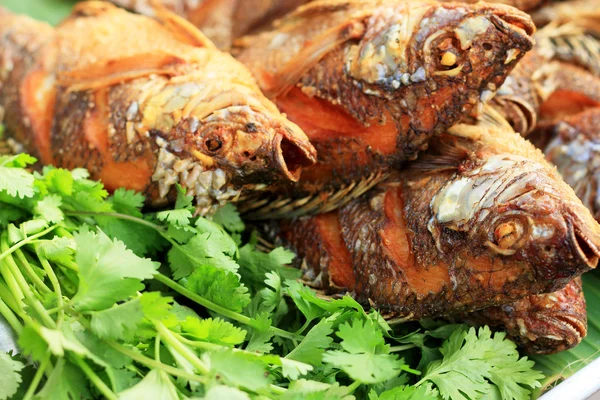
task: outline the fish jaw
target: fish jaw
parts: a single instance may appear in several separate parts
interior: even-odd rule
[[[505,331],[511,339],[517,343],[519,347],[529,354],[552,354],[572,348],[581,342],[587,333],[586,303],[583,294],[581,278],[576,278],[567,284],[564,288],[552,293],[529,296],[515,302],[453,317],[454,321],[462,321],[475,325],[489,325],[493,330]]]

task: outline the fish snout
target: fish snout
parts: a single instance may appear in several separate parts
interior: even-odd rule
[[[502,7],[495,7],[491,16],[490,20],[497,30],[501,32],[509,38],[511,45],[524,52],[531,50],[535,43],[533,36],[536,30],[536,28],[530,16],[513,8],[508,6]]]
[[[303,140],[295,136],[296,135],[284,128],[282,133],[274,136],[272,149],[273,153],[273,158],[276,167],[283,175],[287,179],[294,182],[299,180],[302,168],[311,166],[316,163],[316,150],[307,139]]]
[[[594,220],[589,211],[585,210],[586,212],[583,217],[580,213],[574,219],[574,220],[569,229],[569,239],[571,246],[579,260],[585,264],[591,269],[595,269],[597,267],[600,256],[600,225]],[[585,222],[584,217],[590,217],[585,219],[590,220]]]

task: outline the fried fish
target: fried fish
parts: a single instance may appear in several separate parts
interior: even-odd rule
[[[511,7],[481,3],[472,5],[431,1],[381,0],[328,0],[309,3],[279,21],[273,30],[240,39],[233,50],[237,58],[250,68],[261,88],[289,118],[303,129],[318,151],[318,164],[306,170],[298,184],[273,187],[274,198],[251,199],[244,208],[248,218],[274,218],[329,211],[360,195],[386,177],[389,171],[404,161],[412,159],[427,146],[433,136],[442,132],[468,114],[477,111],[480,100],[489,98],[517,62],[532,46],[533,24],[527,15]]]
[[[161,22],[143,16],[135,15],[104,2],[86,2],[76,5],[71,16],[56,29],[23,16],[7,14],[0,16],[0,105],[6,126],[13,134],[12,138],[44,163],[67,168],[86,167],[94,179],[101,179],[109,190],[123,187],[144,192],[151,205],[161,205],[174,200],[176,182],[181,184],[196,200],[199,212],[206,213],[225,202],[234,201],[245,191],[260,189],[278,180],[297,180],[302,167],[315,163],[315,150],[299,127],[285,118],[259,90],[248,70],[232,57],[216,49],[198,30],[182,19],[163,10],[159,10]]]
[[[600,253],[600,226],[570,188],[544,158],[543,154],[509,127],[483,123],[477,126],[457,125],[433,142],[430,150],[402,171],[394,181],[386,183],[334,212],[313,217],[270,223],[270,236],[280,236],[301,257],[306,282],[330,292],[349,291],[361,302],[408,319],[445,316],[508,303],[533,294],[556,291],[584,272],[596,267]]]

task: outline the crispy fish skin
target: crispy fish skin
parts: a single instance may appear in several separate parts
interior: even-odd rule
[[[399,163],[415,157],[419,151],[425,149],[430,139],[478,108],[480,99],[488,97],[502,82],[517,62],[532,46],[531,35],[535,29],[527,15],[511,7],[479,3],[472,5],[431,1],[377,0],[328,0],[313,2],[301,7],[278,22],[273,30],[240,39],[232,50],[238,59],[249,67],[265,92],[291,120],[301,126],[317,149],[318,161],[316,166],[308,168],[298,184],[277,186],[273,191],[283,199],[299,199],[296,203],[287,203],[281,213],[274,209],[272,200],[263,211],[253,209],[249,217],[280,217],[327,211],[364,192],[364,180],[370,180],[372,186],[386,176],[386,172]],[[353,191],[357,184],[361,190]]]
[[[313,164],[316,158],[315,151],[300,128],[286,119],[260,91],[246,68],[230,56],[217,50],[193,26],[169,13],[161,13],[162,22],[129,13],[107,3],[87,2],[76,5],[71,16],[55,30],[21,16],[0,16],[0,64],[16,66],[10,69],[4,68],[0,92],[0,104],[5,108],[7,128],[15,133],[14,139],[22,143],[45,163],[67,168],[86,167],[94,179],[101,179],[109,190],[123,187],[145,192],[151,205],[161,205],[174,200],[175,183],[179,183],[195,196],[199,212],[206,213],[224,202],[236,200],[244,190],[256,189],[281,179],[297,180],[302,166]],[[27,38],[37,35],[39,26],[47,31],[47,39],[38,46],[27,44]]]
[[[578,345],[587,334],[587,322],[586,305],[582,285],[581,278],[576,278],[560,290],[552,293],[529,296],[518,301],[500,306],[488,308],[456,317],[457,320],[466,322],[472,325],[489,325],[493,330],[505,331],[510,339],[516,342],[518,346],[528,354],[552,354],[567,350]]]
[[[507,303],[530,295],[558,290],[581,273],[596,267],[600,253],[600,226],[536,148],[506,127],[500,128],[458,125],[435,141],[429,153],[423,155],[394,182],[388,182],[329,215],[277,222],[270,235],[278,235],[294,249],[303,260],[306,279],[332,293],[343,287],[362,302],[405,318],[439,317]]]
[[[254,30],[259,29],[264,26],[269,26],[272,21],[299,6],[312,0],[201,0],[197,1],[187,0],[161,0],[160,3],[165,7],[183,17],[199,28],[221,49],[228,49],[231,45],[233,40]],[[150,0],[110,0],[115,4],[145,15],[154,16],[154,11]]]

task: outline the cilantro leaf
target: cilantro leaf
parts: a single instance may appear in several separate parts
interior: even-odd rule
[[[272,322],[268,314],[270,313],[262,312],[257,314],[253,321],[252,335],[246,348],[246,351],[261,353],[268,353],[273,350],[273,346],[270,340],[274,335],[270,329]]]
[[[286,279],[295,279],[300,277],[301,273],[298,269],[286,267],[295,257],[294,253],[281,247],[275,249],[268,253],[257,251],[254,244],[247,244],[240,249],[240,256],[239,260],[240,270],[239,272],[250,287],[257,289],[263,287],[262,280],[266,273],[274,271]]]
[[[153,369],[138,383],[134,386],[126,390],[119,393],[119,400],[159,399],[168,400],[179,400],[179,396],[176,387],[165,372],[159,370]]]
[[[212,218],[213,222],[221,225],[227,230],[232,233],[239,232],[243,232],[245,228],[245,224],[240,217],[239,213],[235,207],[232,203],[227,203],[216,211]]]
[[[216,373],[220,374],[226,382],[233,386],[240,387],[253,391],[257,391],[266,388],[269,382],[265,374],[266,371],[264,363],[258,360],[251,354],[227,350],[227,351],[212,352],[208,357],[210,367]]]
[[[185,245],[175,246],[169,251],[168,256],[174,279],[178,280],[188,276],[193,273],[195,269],[207,265],[235,273],[239,267],[237,263],[231,258],[232,254],[224,253],[223,249],[229,249],[231,238],[227,235],[221,232],[208,232],[194,235]]]
[[[4,157],[0,157],[0,192],[6,192],[7,195],[13,197],[17,197],[21,199],[34,196],[34,178],[32,174],[22,168],[7,166],[11,163]]]
[[[35,211],[36,215],[52,223],[58,223],[64,219],[64,215],[60,207],[62,204],[61,197],[57,195],[48,195],[38,202],[35,207]]]
[[[237,312],[241,312],[251,301],[247,288],[243,285],[235,274],[226,270],[215,267],[211,265],[204,265],[197,268],[187,279],[185,283],[185,287],[212,302]]]
[[[138,257],[121,242],[117,240],[111,241],[109,237],[99,229],[97,235],[84,226],[75,236],[77,247],[76,261],[79,266],[79,282],[78,291],[72,299],[72,305],[79,311],[103,310],[133,295],[145,287],[140,280],[152,278],[159,266],[159,263]]]
[[[59,358],[50,376],[41,391],[36,394],[36,399],[43,400],[70,399],[79,399],[83,400],[92,399],[91,393],[88,387],[88,381],[83,373],[80,369],[64,358]]]
[[[142,217],[142,214],[140,210],[144,204],[145,198],[143,194],[130,190],[119,188],[113,194],[110,199],[111,202],[116,212],[125,214],[137,217]]]
[[[167,316],[170,309],[170,303],[172,299],[168,297],[163,297],[157,292],[146,292],[139,296],[126,302],[98,312],[91,312],[91,329],[100,338],[129,340],[135,336],[136,327],[146,318],[149,319],[159,320]]]
[[[354,400],[354,396],[350,395],[347,387],[340,386],[339,383],[330,384],[311,380],[299,379],[290,383],[288,391],[281,396],[282,400]]]
[[[22,381],[21,376],[19,372],[24,368],[24,364],[18,361],[13,360],[7,353],[0,352],[0,400],[8,399],[16,393]]]
[[[208,390],[203,398],[205,400],[221,400],[225,399],[230,400],[250,400],[250,396],[246,393],[235,388],[221,385],[216,385],[218,386],[213,386]]]
[[[369,400],[435,400],[439,399],[439,392],[428,383],[420,386],[408,386],[404,385],[395,387],[386,391],[378,395],[373,389],[369,393]]]
[[[287,358],[311,364],[319,367],[322,363],[322,357],[325,350],[332,345],[333,339],[329,335],[333,332],[332,327],[333,323],[331,319],[327,318],[324,318],[310,330],[300,344],[291,351],[286,357]]]
[[[342,339],[341,346],[345,351],[333,350],[327,351],[322,359],[340,368],[353,379],[365,383],[373,383],[384,382],[397,376],[402,371],[408,368],[405,363],[394,355],[389,354],[389,346],[385,344],[380,327],[376,323],[369,319],[364,322],[356,317],[351,324],[343,323],[335,334]]]
[[[174,210],[170,210],[158,212],[155,216],[161,221],[165,221],[173,224],[177,226],[184,226],[189,225],[189,222],[192,217],[192,213],[186,209],[178,209]]]
[[[525,359],[520,359],[515,345],[505,340],[505,334],[495,334],[493,338],[489,327],[483,327],[477,332],[474,327],[467,330],[455,330],[442,345],[440,349],[444,359],[434,361],[427,366],[424,376],[418,384],[428,381],[432,382],[439,390],[441,395],[445,399],[474,399],[492,390],[492,384],[496,384],[504,400],[517,399],[526,399],[531,391],[523,386],[534,388],[539,386],[538,380],[543,376],[536,371],[531,369],[532,364]]]
[[[228,346],[232,346],[240,344],[245,340],[246,335],[246,331],[239,328],[226,321],[216,318],[200,319],[193,317],[187,317],[181,324],[181,328],[185,336],[195,339]]]

